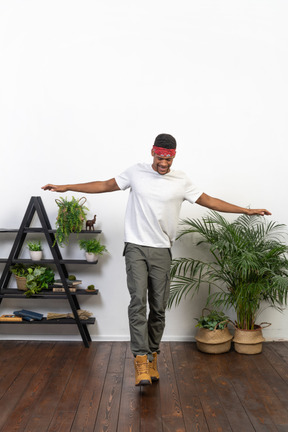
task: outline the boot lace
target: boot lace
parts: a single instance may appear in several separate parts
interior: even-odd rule
[[[148,373],[148,362],[138,363],[137,361],[136,364],[137,374],[143,374]]]

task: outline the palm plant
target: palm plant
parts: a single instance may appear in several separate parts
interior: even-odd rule
[[[266,221],[263,217],[242,215],[232,222],[227,221],[224,217],[215,211],[211,211],[208,216],[201,219],[187,219],[182,222],[186,225],[177,238],[196,232],[201,238],[197,244],[197,247],[203,243],[209,244],[210,256],[211,260],[203,261],[191,258],[181,258],[172,260],[171,275],[172,280],[168,304],[169,308],[175,302],[176,306],[189,293],[193,295],[199,291],[201,284],[208,283],[209,289],[207,304],[217,308],[227,309],[234,308],[237,316],[235,326],[240,329],[254,329],[256,319],[264,305],[273,307],[280,311],[283,304],[287,304],[288,288],[288,261],[286,255],[288,251],[288,247],[281,239],[284,225]]]

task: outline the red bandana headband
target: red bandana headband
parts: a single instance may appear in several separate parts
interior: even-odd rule
[[[174,149],[168,149],[156,146],[153,146],[153,149],[154,153],[161,157],[175,157],[176,153],[176,150]]]

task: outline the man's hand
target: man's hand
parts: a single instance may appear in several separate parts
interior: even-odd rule
[[[245,214],[252,215],[263,215],[261,216],[267,215],[271,215],[271,212],[267,211],[269,210],[263,209],[247,209],[247,213]]]
[[[47,190],[57,192],[67,192],[68,188],[66,185],[56,185],[48,184],[42,187],[43,190]]]

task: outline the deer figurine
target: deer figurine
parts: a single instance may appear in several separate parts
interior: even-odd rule
[[[94,230],[94,225],[96,221],[96,215],[93,216],[95,217],[91,220],[87,220],[86,223],[86,231],[89,227],[89,230]]]

